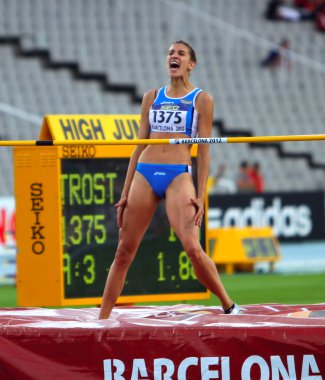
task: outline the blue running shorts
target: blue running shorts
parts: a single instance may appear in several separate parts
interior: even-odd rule
[[[192,173],[192,169],[190,165],[182,164],[162,164],[142,163],[138,163],[136,169],[140,173],[145,177],[154,191],[156,195],[160,198],[165,198],[165,193],[168,187],[175,177],[176,177],[180,174],[187,172]]]

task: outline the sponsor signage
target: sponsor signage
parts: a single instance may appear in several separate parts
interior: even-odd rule
[[[269,226],[273,228],[273,233],[279,240],[284,241],[311,240],[324,239],[325,235],[324,210],[324,192],[320,191],[315,192],[269,193],[259,194],[211,195],[209,198],[209,228],[238,227],[246,227],[248,226],[261,227]]]
[[[7,249],[15,247],[16,243],[15,232],[15,206],[14,197],[0,197],[0,253]]]
[[[16,272],[16,248],[15,225],[15,206],[14,197],[0,197],[0,285],[14,284],[15,280]]]
[[[126,362],[118,359],[110,359],[104,360],[104,380],[126,380],[131,372],[131,379],[154,379],[183,380],[198,379],[207,380],[218,379],[231,380],[231,374],[236,373],[236,379],[247,380],[257,379],[258,373],[261,373],[261,379],[277,380],[282,378],[287,379],[297,379],[296,374],[301,373],[301,379],[316,379],[321,380],[322,378],[317,361],[314,355],[272,355],[268,356],[252,355],[245,358],[238,368],[238,364],[232,368],[230,364],[236,359],[232,356],[224,356],[220,357],[216,356],[194,356],[186,357],[179,362],[175,362],[172,358],[155,358],[149,361],[144,358],[135,358]]]

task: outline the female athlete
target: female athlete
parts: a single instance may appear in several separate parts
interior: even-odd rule
[[[157,205],[161,199],[165,198],[166,211],[169,221],[191,261],[198,280],[208,289],[218,297],[226,314],[240,314],[240,309],[228,295],[223,286],[214,263],[201,247],[199,239],[199,233],[204,211],[204,200],[209,172],[210,156],[208,144],[199,144],[197,162],[197,194],[194,186],[191,171],[191,145],[157,145],[137,146],[130,160],[123,190],[117,206],[117,222],[119,229],[119,240],[115,257],[108,274],[99,315],[99,319],[107,319],[123,289],[128,269],[134,258],[140,243],[153,216]],[[143,97],[141,112],[141,122],[138,139],[163,138],[210,137],[212,127],[214,103],[211,95],[194,86],[190,81],[189,77],[197,62],[193,48],[186,41],[177,41],[171,45],[166,58],[166,64],[170,82],[168,86],[146,92]]]

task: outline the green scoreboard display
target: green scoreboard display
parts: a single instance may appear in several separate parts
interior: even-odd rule
[[[116,222],[116,209],[114,205],[119,199],[123,186],[129,159],[122,159],[100,158],[98,159],[63,159],[61,163],[63,250],[64,293],[66,298],[100,297],[104,288],[108,270],[113,260],[118,238],[118,228]],[[165,211],[163,202],[161,202],[139,248],[135,259],[130,267],[122,296],[180,294],[206,291],[197,280],[190,262],[179,241],[170,227]],[[204,235],[201,243],[205,245]]]

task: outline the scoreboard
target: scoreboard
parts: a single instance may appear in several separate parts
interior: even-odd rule
[[[97,158],[99,159],[62,159],[61,165],[62,244],[64,251],[63,257],[64,291],[66,298],[97,297],[101,295],[106,280],[108,265],[112,261],[118,237],[118,229],[116,225],[116,211],[114,204],[118,201],[123,185],[128,163],[128,159]],[[136,258],[129,271],[123,294],[131,296],[135,295],[194,292],[200,289],[188,258],[170,227],[166,217],[163,204],[161,203],[138,251]]]
[[[119,199],[122,190],[130,156],[134,148],[130,146],[81,145],[74,146],[50,146],[18,147],[14,149],[17,249],[17,301],[20,306],[52,306],[100,304],[109,268],[113,261],[118,239],[115,204]],[[123,292],[118,302],[123,303],[149,301],[201,299],[210,297],[208,291],[198,282],[191,264],[178,239],[169,224],[162,201],[159,206],[129,270]],[[108,117],[92,115],[72,116],[68,115],[48,116],[43,125],[41,138],[71,139],[80,137],[94,139],[90,126],[95,125],[99,138],[135,138],[131,132],[139,121],[139,117],[114,115]],[[206,247],[205,222],[201,230],[201,244]],[[78,128],[78,124],[83,126],[83,135]],[[193,165],[195,179],[195,158]]]

